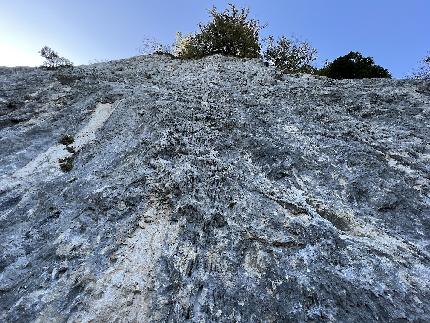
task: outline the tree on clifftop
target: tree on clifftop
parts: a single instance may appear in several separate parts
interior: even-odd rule
[[[268,44],[263,56],[266,61],[275,66],[283,73],[314,73],[315,68],[311,66],[312,62],[316,59],[317,50],[313,48],[308,42],[302,41],[295,39],[290,39],[285,36],[281,36],[277,42],[274,41],[273,37],[268,37]]]
[[[351,79],[374,78],[390,78],[391,76],[387,69],[375,64],[373,58],[369,57],[364,57],[358,52],[350,52],[349,54],[340,57],[336,59],[321,70],[320,71],[321,75],[336,79]]]
[[[253,19],[249,19],[249,9],[237,9],[234,5],[230,4],[228,9],[219,13],[215,7],[208,11],[212,17],[212,21],[205,25],[199,24],[200,31],[185,38],[179,40],[177,44],[176,53],[180,58],[200,58],[211,55],[218,54],[243,58],[256,58],[260,57],[260,52],[259,33],[261,29],[259,22]]]
[[[69,60],[63,57],[60,57],[57,52],[56,52],[49,47],[48,46],[44,46],[39,52],[44,59],[45,57],[45,61],[42,66],[43,67],[49,69],[55,69],[61,67],[69,67],[73,66],[73,63]]]

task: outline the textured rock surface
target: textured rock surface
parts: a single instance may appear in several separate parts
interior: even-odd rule
[[[327,321],[371,322],[376,321],[430,321],[430,120],[430,82],[417,81],[380,80],[338,81],[307,76],[281,76],[258,61],[213,57],[197,61],[184,62],[161,56],[150,56],[74,68],[70,71],[47,71],[29,68],[0,68],[0,321],[7,322],[210,321],[232,322]],[[58,143],[66,133],[74,136],[74,143],[67,145]]]

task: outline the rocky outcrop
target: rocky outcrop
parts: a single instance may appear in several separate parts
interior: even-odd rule
[[[256,60],[241,60],[217,56],[195,61],[183,61],[155,55],[54,71],[29,68],[0,68],[0,321],[5,322],[234,322],[331,321],[354,322],[387,321],[430,321],[430,162],[430,82],[406,80],[376,80],[338,81],[309,76],[283,76]]]

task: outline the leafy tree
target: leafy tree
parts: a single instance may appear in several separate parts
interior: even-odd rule
[[[39,52],[44,59],[45,57],[45,61],[42,66],[48,69],[56,69],[62,67],[69,67],[73,66],[73,63],[69,60],[63,57],[60,57],[57,52],[56,52],[47,46],[44,46]]]
[[[180,38],[175,51],[178,56],[182,58],[199,58],[211,55],[218,54],[243,58],[256,58],[260,57],[260,52],[259,33],[261,29],[259,22],[253,19],[249,19],[249,9],[238,9],[231,3],[227,9],[219,13],[215,7],[208,11],[212,17],[212,21],[205,25],[199,24],[200,31],[197,33],[184,38]]]
[[[320,70],[320,74],[331,78],[338,79],[351,79],[374,78],[390,78],[391,76],[387,69],[375,64],[373,58],[369,57],[364,57],[358,52],[350,52],[349,54],[340,57],[336,59]]]
[[[275,66],[283,73],[312,73],[315,69],[310,65],[316,58],[317,50],[311,47],[308,42],[290,39],[283,35],[276,43],[271,35],[268,39],[268,44],[263,56],[266,61]]]

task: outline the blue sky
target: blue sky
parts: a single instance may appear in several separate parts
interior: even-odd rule
[[[187,32],[195,31],[199,22],[203,22],[209,19],[207,9],[214,5],[221,10],[230,2],[242,6],[250,7],[251,15],[267,25],[263,33],[277,35],[285,34],[309,41],[319,52],[319,66],[326,60],[331,60],[352,50],[361,52],[367,56],[372,56],[377,63],[389,69],[395,77],[405,77],[430,50],[430,0],[334,0],[224,1],[185,0],[181,1],[93,0],[0,0],[0,65],[37,65],[42,63],[37,51],[46,44],[77,64],[86,63],[96,60],[122,58],[137,55],[141,41],[146,37],[153,37],[167,43],[173,43],[176,31]]]

